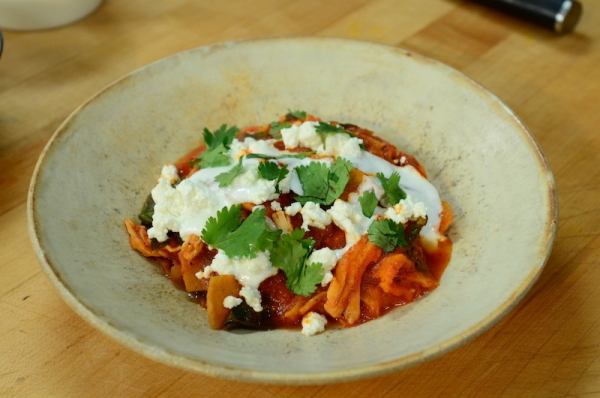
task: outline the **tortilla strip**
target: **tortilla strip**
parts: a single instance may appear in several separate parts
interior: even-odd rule
[[[327,298],[324,308],[328,314],[335,318],[340,318],[342,314],[347,323],[351,325],[355,323],[360,317],[360,295],[362,276],[369,265],[377,262],[383,254],[382,249],[368,241],[368,237],[365,235],[353,246],[347,251],[339,261],[335,269],[335,275],[327,291]]]

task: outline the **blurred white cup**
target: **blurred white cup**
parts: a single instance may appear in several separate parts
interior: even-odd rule
[[[54,28],[74,22],[88,15],[98,7],[102,0],[0,0],[0,28],[11,30],[34,30]]]

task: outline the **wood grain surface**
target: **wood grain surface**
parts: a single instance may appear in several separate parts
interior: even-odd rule
[[[0,397],[166,397],[171,396],[284,397],[342,396],[347,397],[451,397],[589,397],[600,395],[600,138],[600,1],[583,0],[584,14],[574,33],[562,36],[464,0],[352,0],[333,2],[310,0],[155,1],[125,0],[103,2],[99,9],[81,21],[62,28],[35,32],[4,31],[5,47],[0,63],[0,254]],[[300,35],[336,36],[374,41],[407,48],[447,63],[470,76],[506,102],[528,126],[546,154],[556,178],[560,207],[559,227],[553,251],[541,277],[521,303],[499,323],[473,341],[431,362],[382,377],[335,385],[295,387],[255,385],[215,379],[155,363],[111,341],[77,316],[60,298],[41,271],[32,250],[27,232],[26,199],[29,182],[38,156],[56,128],[79,104],[114,80],[153,61],[184,50],[221,41],[252,37]]]

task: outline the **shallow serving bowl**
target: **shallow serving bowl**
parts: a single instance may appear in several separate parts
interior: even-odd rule
[[[231,42],[202,47],[163,59],[122,78],[86,102],[62,124],[42,154],[32,180],[29,198],[29,226],[35,251],[46,274],[69,305],[87,321],[126,347],[161,362],[214,376],[248,381],[296,384],[336,382],[383,374],[427,361],[471,340],[497,321],[517,304],[539,275],[550,252],[556,229],[557,207],[553,177],[540,148],[517,117],[499,99],[457,71],[431,59],[393,47],[370,43],[328,38],[296,38]],[[172,162],[200,142],[204,126],[213,129],[224,123],[242,126],[268,123],[291,109],[303,109],[327,120],[353,123],[373,130],[420,160],[444,199],[453,206],[456,218],[449,235],[454,242],[453,258],[438,289],[412,305],[396,309],[384,317],[358,327],[332,330],[312,337],[303,337],[298,331],[282,330],[244,334],[210,330],[205,312],[171,284],[154,265],[130,249],[123,219],[135,217],[165,163]]]

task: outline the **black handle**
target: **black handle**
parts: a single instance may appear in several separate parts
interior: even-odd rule
[[[559,33],[565,33],[571,31],[578,22],[582,12],[582,5],[576,0],[475,0],[478,2],[537,24],[553,30]]]

